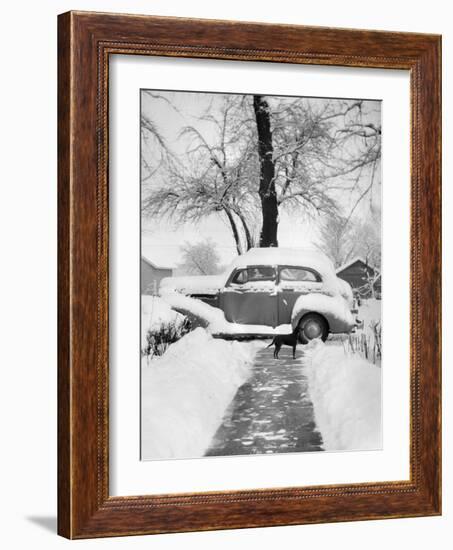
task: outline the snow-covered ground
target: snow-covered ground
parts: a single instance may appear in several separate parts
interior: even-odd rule
[[[156,358],[148,363],[146,358],[142,358],[142,456],[144,460],[153,459],[202,457],[222,420],[226,409],[233,398],[237,390],[250,376],[252,365],[256,350],[264,344],[231,342],[213,338],[205,329],[197,328],[172,345],[162,357]]]
[[[359,311],[358,317],[364,321],[364,328],[368,327],[376,322],[381,320],[381,301],[376,299],[368,299],[362,301]]]
[[[308,379],[309,394],[313,404],[316,424],[321,433],[325,450],[367,450],[380,449],[382,445],[381,418],[381,369],[357,355],[346,353],[343,346],[325,344],[318,340],[314,340],[304,348],[303,362]]]
[[[239,387],[249,378],[256,351],[265,344],[256,342],[243,343],[213,338],[212,334],[225,333],[236,334],[253,332],[265,334],[291,333],[291,325],[276,327],[241,325],[227,322],[222,311],[200,301],[170,290],[161,297],[142,296],[142,338],[144,342],[148,330],[158,328],[163,324],[183,322],[183,313],[195,317],[204,328],[197,328],[169,347],[163,356],[151,359],[144,357],[142,363],[142,459],[186,458],[203,456],[223,418],[224,413]],[[347,340],[343,339],[330,340],[326,345],[317,340],[304,347],[304,370],[308,378],[309,396],[313,403],[316,424],[322,435],[324,448],[328,450],[356,450],[379,449],[381,445],[381,369],[348,349]],[[380,301],[368,299],[360,307],[359,316],[364,322],[363,332],[368,334],[371,326],[380,320]]]

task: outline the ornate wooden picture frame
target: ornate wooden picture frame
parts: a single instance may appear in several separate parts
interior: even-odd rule
[[[435,515],[441,514],[441,157],[441,38],[433,35],[202,20],[79,12],[70,12],[59,16],[58,195],[59,312],[58,379],[58,533],[69,538],[81,538],[298,524]],[[410,352],[410,480],[359,484],[118,497],[109,495],[109,204],[108,143],[109,59],[111,55],[162,56],[407,70],[410,74],[411,117]]]

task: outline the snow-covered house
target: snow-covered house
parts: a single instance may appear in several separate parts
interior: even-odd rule
[[[156,295],[159,287],[160,281],[165,277],[171,277],[173,274],[173,268],[158,266],[143,256],[141,258],[141,295]]]
[[[361,298],[369,298],[373,296],[379,298],[381,295],[381,276],[379,271],[371,266],[361,257],[356,257],[336,269],[336,273],[338,277],[348,282],[354,291],[360,294]]]

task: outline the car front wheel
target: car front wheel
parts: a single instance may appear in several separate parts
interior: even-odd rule
[[[323,342],[327,339],[328,333],[328,326],[326,320],[320,315],[316,313],[307,313],[300,321],[298,327],[299,340],[302,344],[306,344],[310,341],[316,338],[321,338]]]

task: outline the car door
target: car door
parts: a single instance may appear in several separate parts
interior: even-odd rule
[[[308,267],[296,266],[279,266],[278,271],[278,320],[279,324],[286,324],[291,323],[291,317],[294,305],[299,296],[313,292],[322,292],[322,280],[320,275],[314,270]]]
[[[277,326],[278,316],[278,310],[276,284],[277,272],[276,268],[272,266],[261,266],[257,265],[238,269],[233,272],[220,296],[220,303],[225,315],[226,320],[230,322],[251,325]]]

